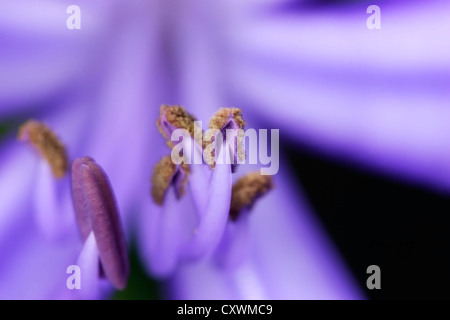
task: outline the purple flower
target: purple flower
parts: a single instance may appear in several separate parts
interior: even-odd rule
[[[150,196],[148,178],[158,161],[170,153],[156,129],[159,105],[166,103],[183,105],[204,122],[219,108],[232,105],[241,108],[249,128],[280,129],[281,135],[328,153],[411,180],[439,187],[448,185],[450,153],[446,147],[448,134],[449,60],[450,47],[444,40],[449,30],[445,23],[445,13],[449,5],[444,1],[382,3],[383,30],[372,32],[365,27],[365,5],[351,4],[341,7],[319,5],[307,0],[291,6],[289,2],[263,1],[170,2],[110,1],[106,4],[78,1],[82,14],[82,29],[69,31],[64,24],[65,10],[70,3],[51,0],[41,1],[37,10],[34,1],[3,1],[0,10],[0,36],[2,43],[0,54],[0,117],[25,120],[31,117],[46,123],[65,144],[69,160],[88,154],[98,161],[108,174],[129,237],[138,228],[142,258],[153,276],[169,278],[171,298],[362,298],[330,242],[309,208],[298,185],[290,180],[288,166],[282,162],[279,173],[273,177],[273,188],[248,207],[242,207],[234,220],[228,218],[233,200],[232,181],[238,181],[256,168],[244,164],[233,175],[230,165],[218,165],[213,171],[204,165],[190,165],[188,174],[182,166],[174,166],[167,178],[160,207]],[[29,148],[10,136],[2,141],[0,154],[0,298],[61,298],[66,291],[67,266],[78,262],[87,267],[93,283],[103,271],[113,284],[117,279],[111,274],[125,274],[121,249],[113,251],[119,256],[106,258],[97,238],[84,231],[80,241],[73,205],[69,175],[56,180],[46,159],[32,156]],[[123,272],[96,269],[98,254],[102,262],[110,261]],[[105,297],[95,284],[92,297]],[[80,222],[80,228],[94,229],[95,224]],[[89,209],[88,217],[94,217],[98,209]]]

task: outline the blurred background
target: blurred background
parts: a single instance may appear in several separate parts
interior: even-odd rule
[[[146,104],[158,106],[163,103],[193,106],[198,117],[207,119],[211,112],[204,105],[226,104],[242,108],[261,128],[280,128],[281,158],[293,168],[292,176],[302,189],[314,213],[335,245],[363,293],[371,299],[450,299],[450,255],[449,251],[450,207],[450,127],[449,86],[450,82],[449,5],[446,1],[426,1],[302,0],[295,1],[251,0],[243,4],[236,0],[211,2],[203,1],[110,1],[106,4],[95,1],[58,1],[44,0],[38,5],[32,1],[3,1],[0,5],[0,145],[4,148],[15,135],[20,124],[30,118],[44,118],[63,108],[87,111],[76,116],[80,122],[97,122],[87,130],[95,131],[97,127],[120,131],[105,125],[109,116],[101,116],[114,108],[115,92],[120,91],[126,97],[151,95]],[[134,239],[130,255],[132,271],[127,289],[114,294],[114,299],[162,299],[166,283],[149,278],[140,260]],[[381,290],[368,290],[365,286],[369,264],[381,267]],[[77,4],[81,10],[81,29],[68,29],[67,6]],[[365,11],[371,5],[378,5],[381,10],[381,30],[371,30],[366,25],[371,14]],[[114,114],[121,120],[139,99],[123,98],[125,106]],[[130,124],[151,114],[138,109]],[[119,142],[115,137],[108,140],[105,145]]]

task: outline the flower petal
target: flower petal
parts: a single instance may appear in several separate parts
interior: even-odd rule
[[[415,2],[404,7],[399,4],[386,6],[383,12],[383,29],[378,32],[370,32],[361,21],[361,5],[356,5],[354,10],[323,10],[312,12],[305,10],[290,15],[280,14],[267,15],[246,21],[245,25],[235,24],[233,32],[231,68],[233,104],[243,107],[247,113],[265,119],[270,125],[281,129],[305,144],[332,154],[383,170],[403,178],[439,187],[450,186],[450,150],[447,146],[450,133],[448,122],[450,111],[448,107],[450,76],[450,46],[441,40],[450,31],[444,17],[450,6],[446,1],[434,1],[423,4]]]
[[[37,171],[34,183],[33,198],[34,209],[33,211],[37,224],[43,235],[52,239],[56,239],[68,234],[69,229],[73,228],[75,221],[72,206],[72,200],[70,196],[70,182],[68,176],[58,181],[54,176],[50,167],[45,160],[39,160]]]
[[[81,30],[68,30],[65,21],[69,16],[65,11],[70,4],[51,0],[43,0],[39,4],[29,0],[17,1],[5,0],[0,3],[0,33],[2,41],[2,49],[0,53],[0,81],[2,85],[0,89],[0,116],[16,114],[20,112],[47,108],[50,104],[41,102],[54,99],[77,83],[84,81],[88,75],[93,75],[90,71],[90,67],[97,62],[99,39],[108,39],[108,15],[99,13],[110,10],[111,4],[103,6],[87,1],[80,1],[76,4],[82,7],[82,17],[83,25]]]

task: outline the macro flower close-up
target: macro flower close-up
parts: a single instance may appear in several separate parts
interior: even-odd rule
[[[249,300],[450,298],[444,286],[450,279],[445,270],[450,266],[445,237],[450,186],[450,49],[449,2],[442,0],[421,1],[283,0],[242,1],[112,0],[108,1],[68,0],[5,0],[0,3],[0,299],[116,299]]]

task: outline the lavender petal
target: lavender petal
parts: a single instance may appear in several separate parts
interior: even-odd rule
[[[64,178],[60,180],[55,179],[50,167],[45,160],[40,160],[38,165],[37,172],[35,179],[33,194],[34,208],[33,212],[38,227],[42,232],[42,234],[50,239],[57,239],[62,237],[67,234],[69,228],[73,227],[73,215],[71,211],[70,186],[68,179]]]

